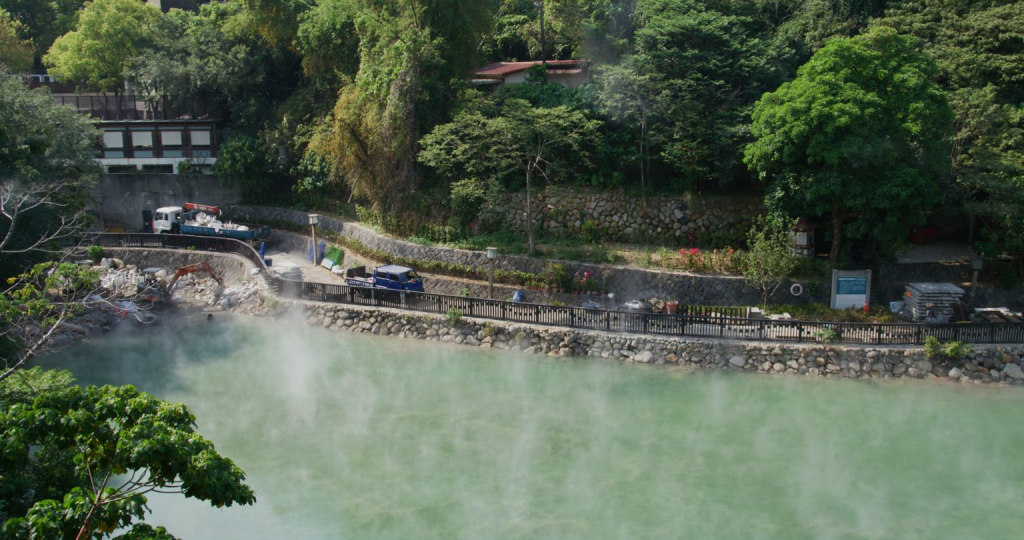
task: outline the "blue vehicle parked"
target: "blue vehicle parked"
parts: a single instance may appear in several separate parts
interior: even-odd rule
[[[366,276],[366,267],[359,267],[346,271],[346,282],[349,286],[357,287],[398,290],[417,292],[425,292],[422,278],[411,268],[394,265],[386,265],[375,268],[371,277]]]

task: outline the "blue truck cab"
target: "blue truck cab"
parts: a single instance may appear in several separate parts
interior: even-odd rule
[[[346,281],[349,286],[362,287],[420,292],[424,292],[423,280],[412,268],[394,265],[386,265],[375,268],[371,277],[366,277],[365,266],[346,271]]]

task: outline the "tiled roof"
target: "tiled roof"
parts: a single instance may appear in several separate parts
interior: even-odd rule
[[[501,62],[493,63],[478,69],[474,73],[474,77],[479,78],[494,78],[499,79],[503,78],[507,75],[523,71],[531,67],[541,65],[542,61],[525,61],[523,62]],[[547,60],[547,66],[556,67],[562,66],[579,69],[583,64],[583,60]]]

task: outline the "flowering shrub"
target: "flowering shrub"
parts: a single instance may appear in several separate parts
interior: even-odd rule
[[[743,254],[730,247],[722,250],[702,251],[697,248],[684,248],[679,251],[679,268],[686,271],[705,273],[736,274],[742,271]]]
[[[591,292],[600,292],[600,287],[590,271],[585,271],[581,273],[577,271],[573,276],[573,288],[574,292],[586,293]]]

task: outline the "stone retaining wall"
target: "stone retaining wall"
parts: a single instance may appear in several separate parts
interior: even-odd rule
[[[550,190],[534,194],[535,223],[539,222],[546,231],[563,235],[584,233],[605,240],[632,242],[640,240],[656,240],[673,244],[688,245],[697,239],[717,235],[733,243],[746,235],[751,225],[751,219],[764,212],[763,198],[752,196],[696,196],[686,195],[673,197],[651,196],[646,199],[617,192],[584,192],[565,190]],[[514,230],[526,231],[525,193],[505,193],[494,203],[489,215],[502,221]]]
[[[590,272],[607,291],[614,293],[619,301],[641,298],[670,298],[685,304],[716,305],[757,305],[760,301],[759,293],[738,276],[704,275],[682,272],[672,272],[567,261],[558,261],[566,265],[570,272]],[[318,227],[344,235],[374,249],[409,259],[435,261],[473,267],[486,268],[487,260],[484,252],[421,245],[385,236],[359,224],[322,216]],[[308,223],[307,213],[288,209],[269,207],[233,206],[228,209],[234,218],[239,220],[252,219],[275,220],[304,225]],[[551,261],[519,255],[499,255],[495,268],[541,274]],[[826,283],[813,295],[805,285],[803,294],[798,297],[790,295],[788,282],[779,289],[772,300],[778,303],[796,303],[829,302],[830,284]]]
[[[453,325],[442,316],[404,312],[398,310],[288,301],[263,314],[282,318],[298,313],[309,324],[329,329],[493,348],[562,357],[574,356],[604,358],[628,362],[824,377],[867,378],[946,378],[967,382],[994,382],[1021,383],[1024,379],[1021,367],[1024,356],[1024,346],[979,346],[961,362],[928,359],[921,348],[834,346],[728,341],[609,333],[585,330],[565,329],[464,318]]]

